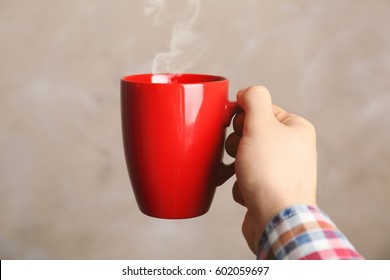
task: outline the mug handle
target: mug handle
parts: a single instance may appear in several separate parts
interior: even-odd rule
[[[235,164],[234,162],[230,164],[226,164],[221,161],[218,172],[217,177],[217,186],[219,186],[223,184],[231,177],[235,174]],[[225,127],[231,126],[230,125],[230,124],[234,116],[239,113],[243,111],[241,107],[235,102],[228,101],[225,106],[226,118]]]

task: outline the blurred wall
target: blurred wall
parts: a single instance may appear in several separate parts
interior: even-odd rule
[[[160,25],[154,26],[154,16],[144,15],[144,1],[120,0],[115,1],[99,0],[68,1],[62,0],[0,0],[0,259],[37,259],[254,259],[241,235],[241,222],[245,211],[231,199],[232,179],[218,189],[210,213],[199,218],[181,221],[169,221],[149,218],[139,212],[134,199],[126,170],[122,148],[119,103],[119,80],[122,75],[151,71],[153,56],[169,49],[172,25],[188,12],[182,1],[166,1],[165,10],[160,11],[166,18]],[[230,98],[234,99],[238,89],[254,84],[265,84],[272,93],[274,102],[309,119],[317,127],[319,158],[319,203],[366,258],[390,259],[390,246],[387,239],[390,234],[390,151],[389,147],[390,107],[390,2],[386,0],[300,1],[245,0],[235,1],[210,0],[201,2],[201,9],[194,28],[208,44],[189,72],[213,73],[229,77],[231,86]]]

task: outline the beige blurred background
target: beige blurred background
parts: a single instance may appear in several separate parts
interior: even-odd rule
[[[162,3],[161,9],[150,15],[144,13],[145,0],[84,0],[78,1],[56,0],[0,0],[0,259],[254,259],[241,235],[241,223],[245,210],[233,202],[231,195],[232,179],[219,188],[209,213],[199,218],[180,221],[152,219],[140,213],[135,203],[127,173],[122,149],[119,103],[119,80],[122,75],[151,71],[153,58],[157,53],[168,52],[173,24],[191,17],[193,1],[148,1],[148,5]],[[390,150],[389,146],[390,126],[390,0],[297,1],[245,0],[241,1],[203,0],[193,30],[204,49],[199,53],[193,54],[194,49],[182,50],[189,60],[197,59],[186,72],[212,73],[229,77],[231,85],[230,99],[234,99],[236,90],[254,84],[265,84],[273,95],[274,102],[311,120],[318,130],[319,170],[319,203],[367,259],[390,259]]]

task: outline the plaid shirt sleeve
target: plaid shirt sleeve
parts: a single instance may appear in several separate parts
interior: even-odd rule
[[[257,257],[260,259],[317,259],[363,259],[346,237],[341,233],[327,215],[318,208],[305,205],[298,205],[283,210],[270,221],[267,225],[259,244]]]

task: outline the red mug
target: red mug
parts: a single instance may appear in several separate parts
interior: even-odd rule
[[[123,139],[127,168],[136,200],[141,211],[145,214],[153,217],[169,219],[180,219],[196,217],[204,214],[209,210],[217,186],[221,185],[234,174],[234,164],[225,165],[222,161],[226,127],[230,124],[232,118],[240,109],[236,103],[228,101],[228,79],[219,76],[196,74],[140,74],[123,77],[121,81],[121,110]]]

